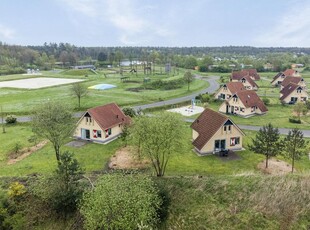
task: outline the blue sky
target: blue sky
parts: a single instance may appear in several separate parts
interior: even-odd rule
[[[10,44],[25,45],[43,45],[44,42],[69,43],[79,46],[207,46],[225,46],[234,45],[264,47],[310,47],[310,0],[1,0],[0,9],[0,41]]]

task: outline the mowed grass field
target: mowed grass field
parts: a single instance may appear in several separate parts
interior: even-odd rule
[[[173,154],[168,164],[166,175],[170,176],[181,175],[187,176],[200,175],[223,175],[257,173],[261,172],[256,168],[258,163],[264,160],[264,156],[252,152],[247,149],[247,145],[255,135],[255,132],[249,131],[245,131],[244,144],[245,150],[236,153],[241,157],[238,159],[229,161],[214,155],[206,156],[202,157],[197,155],[192,149],[191,138],[191,130],[188,123],[185,124],[188,126],[187,132],[188,140],[185,144],[184,150]],[[7,126],[6,133],[0,133],[0,141],[1,145],[0,156],[0,176],[23,176],[35,173],[43,174],[50,173],[56,169],[56,160],[55,153],[51,144],[49,143],[41,149],[22,160],[12,165],[7,164],[9,155],[13,150],[17,141],[24,149],[33,145],[27,141],[32,134],[31,127],[28,123],[24,123],[8,127]],[[123,142],[119,139],[105,145],[101,144],[89,143],[79,148],[67,146],[62,147],[62,151],[67,151],[74,152],[76,157],[88,174],[94,171],[106,171],[109,160],[115,153],[118,149],[123,147]],[[305,156],[295,164],[298,171],[309,171],[310,160]],[[73,141],[69,137],[67,142]],[[15,138],[17,134],[20,138]],[[150,172],[153,170],[150,166]]]
[[[89,89],[87,95],[81,99],[81,111],[96,106],[112,102],[116,102],[121,106],[127,106],[150,103],[175,97],[179,97],[208,87],[208,82],[200,80],[193,81],[190,86],[190,92],[187,91],[187,84],[182,85],[184,87],[173,90],[142,90],[138,92],[131,91],[128,89],[141,87],[145,76],[141,72],[137,76],[134,74],[127,73],[123,75],[130,77],[129,82],[121,82],[121,75],[111,71],[99,72],[96,74],[87,70],[69,70],[65,71],[48,71],[42,72],[42,74],[37,77],[44,77],[67,78],[81,79],[85,80],[82,85],[86,87],[104,83],[116,85],[118,87],[107,90],[95,90]],[[66,102],[76,108],[78,105],[77,99],[73,94],[71,90],[71,84],[66,85],[61,85],[47,88],[27,90],[29,89],[0,88],[0,105],[2,105],[4,113],[21,115],[26,114],[30,114],[32,110],[37,104],[42,103],[46,100],[57,100]],[[167,80],[181,78],[184,76],[184,71],[180,71],[179,74],[173,75],[161,75],[159,74],[146,76],[153,81],[158,79]],[[17,75],[11,75],[7,76],[1,76],[0,81],[15,80],[28,78],[32,78],[35,76]]]

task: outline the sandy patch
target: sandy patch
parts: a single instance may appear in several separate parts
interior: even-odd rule
[[[25,148],[20,151],[21,156],[20,154],[17,158],[9,159],[7,163],[9,165],[10,165],[14,164],[22,160],[36,151],[44,147],[48,142],[48,141],[44,140],[46,141],[43,141],[39,143],[35,146],[29,148]]]
[[[204,110],[204,108],[199,106],[194,106],[188,105],[190,106],[179,107],[181,108],[176,108],[168,110],[166,111],[170,112],[174,112],[182,114],[184,116],[191,116],[193,115],[202,113]]]
[[[7,87],[12,88],[31,89],[36,89],[41,88],[54,86],[59,85],[72,83],[84,81],[84,80],[79,79],[75,79],[55,78],[39,77],[37,78],[33,78],[17,80],[7,81],[0,82],[0,88]]]
[[[266,162],[265,160],[259,163],[257,167],[259,169],[263,172],[267,174],[278,175],[286,174],[291,172],[292,166],[286,162],[272,158],[268,160],[268,167],[267,169],[265,168]],[[294,173],[295,171],[297,169],[294,169]]]
[[[134,156],[134,150],[132,147],[128,147],[128,146],[115,151],[117,152],[110,158],[109,167],[109,168],[114,169],[140,169],[147,168],[149,164],[150,163],[146,160],[138,160],[136,156]]]

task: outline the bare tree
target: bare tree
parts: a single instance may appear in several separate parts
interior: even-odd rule
[[[78,108],[80,108],[80,106],[81,98],[86,95],[87,95],[87,88],[80,83],[75,83],[74,85],[73,83],[71,90],[74,95],[78,98]]]

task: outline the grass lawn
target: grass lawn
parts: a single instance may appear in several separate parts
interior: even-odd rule
[[[28,138],[33,134],[28,123],[24,123],[13,126],[7,127],[7,132],[4,134],[0,132],[0,143],[5,143],[1,145],[0,154],[0,176],[21,176],[33,173],[48,173],[54,170],[56,166],[56,157],[52,146],[50,143],[24,159],[12,165],[7,165],[8,154],[11,152],[17,140],[23,147],[28,147],[34,145],[28,142]],[[61,149],[63,151],[67,150],[75,153],[75,155],[82,166],[87,172],[91,171],[102,170],[104,169],[109,159],[121,145],[121,142],[118,140],[105,145],[90,143],[80,148],[65,146]],[[68,138],[68,142],[72,140]],[[17,134],[18,138],[15,138]]]
[[[48,77],[85,79],[85,83],[81,83],[86,87],[102,83],[113,84],[117,86],[116,88],[102,91],[98,90],[88,90],[87,96],[82,98],[80,111],[81,110],[111,102],[115,102],[122,106],[127,106],[131,105],[144,104],[186,95],[191,93],[208,87],[208,83],[206,81],[198,80],[193,81],[190,85],[190,91],[187,91],[187,84],[184,84],[183,87],[173,90],[141,90],[140,92],[130,91],[129,88],[134,88],[141,87],[145,76],[143,74],[135,75],[127,74],[130,78],[130,82],[121,82],[119,74],[107,74],[108,78],[104,77],[103,72],[99,72],[100,74],[96,75],[92,72],[85,78],[85,69],[80,73],[76,70],[70,70],[60,72],[46,71],[39,77]],[[47,100],[60,100],[66,102],[74,107],[77,107],[77,100],[71,91],[71,85],[62,85],[53,87],[32,90],[24,89],[2,88],[0,92],[0,103],[2,106],[5,113],[18,115],[23,114],[30,114],[34,106]],[[162,75],[147,76],[153,81],[159,79],[167,80],[181,78],[183,77],[183,73],[181,70],[178,75],[174,76]],[[28,76],[20,75],[11,75],[9,76],[5,76],[5,80],[28,78]]]

